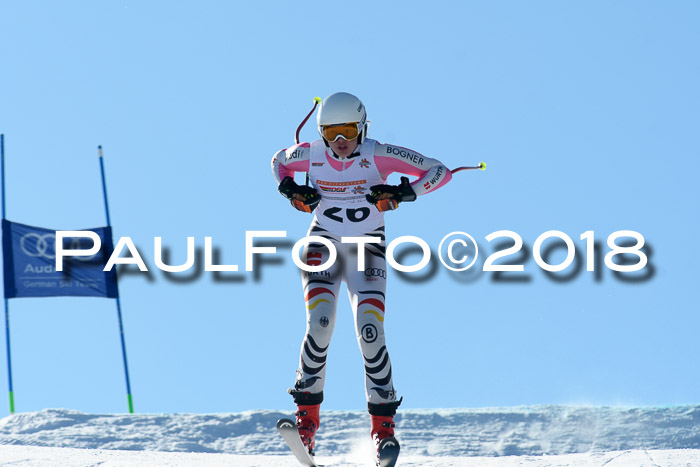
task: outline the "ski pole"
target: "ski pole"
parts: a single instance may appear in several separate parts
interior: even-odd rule
[[[297,129],[295,135],[295,144],[299,144],[300,142],[299,138],[299,134],[301,130],[311,116],[315,110],[318,104],[321,103],[322,99],[320,97],[316,97],[313,99],[314,103],[313,107],[311,110],[300,124]]]
[[[465,170],[476,170],[474,169],[486,170],[486,163],[482,161],[476,166],[464,166],[453,169],[450,171],[452,174]]]
[[[295,134],[295,144],[300,144],[299,135],[300,131],[309,119],[315,110],[317,106],[323,100],[319,97],[313,98],[314,104],[311,110],[303,120],[298,127]],[[307,171],[305,181],[306,186],[310,185],[309,184],[309,175]]]

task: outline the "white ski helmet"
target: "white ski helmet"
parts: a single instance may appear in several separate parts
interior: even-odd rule
[[[356,123],[358,128],[358,143],[362,144],[367,135],[368,124],[365,106],[360,99],[353,95],[345,92],[337,92],[325,98],[322,102],[317,115],[317,122],[319,134],[326,144],[328,144],[327,140],[324,136],[322,126],[333,125],[347,123]]]

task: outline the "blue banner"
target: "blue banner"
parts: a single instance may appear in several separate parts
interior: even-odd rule
[[[72,256],[64,258],[62,271],[56,271],[55,248],[56,230],[46,229],[17,223],[2,219],[2,242],[4,273],[4,288],[5,298],[65,296],[89,296],[111,298],[118,298],[118,289],[115,270],[104,272],[104,267],[113,251],[111,227],[105,227],[86,229],[95,233],[101,238],[101,249],[93,256]],[[88,238],[64,238],[64,249],[90,249],[94,242]]]

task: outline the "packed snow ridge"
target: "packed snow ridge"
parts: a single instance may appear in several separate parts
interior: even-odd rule
[[[700,449],[700,406],[641,408],[534,406],[528,407],[481,409],[400,410],[397,419],[397,436],[402,443],[402,456],[534,456],[633,450],[659,450]],[[233,414],[132,414],[96,415],[61,409],[50,409],[37,412],[15,414],[0,420],[0,444],[91,449],[242,454],[249,455],[287,454],[288,450],[275,430],[276,421],[291,414],[274,411],[251,411]],[[325,456],[343,456],[369,439],[369,418],[366,412],[329,412],[322,412],[321,426],[317,436],[318,453]]]

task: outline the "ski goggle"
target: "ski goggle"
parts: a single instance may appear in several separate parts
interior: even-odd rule
[[[343,139],[350,141],[358,137],[359,135],[358,122],[353,122],[349,123],[346,123],[334,125],[326,125],[321,127],[323,136],[327,141],[332,142],[336,141],[338,138],[343,137]]]

